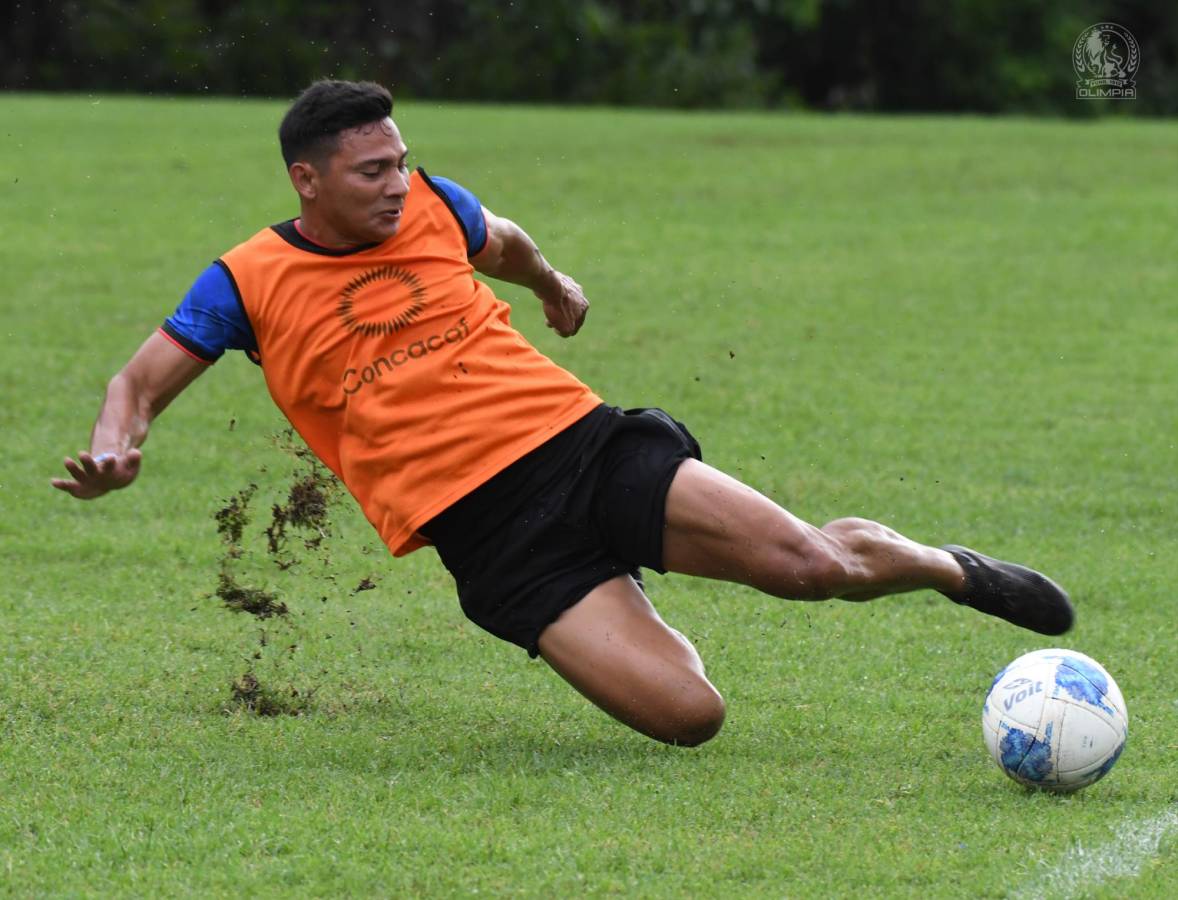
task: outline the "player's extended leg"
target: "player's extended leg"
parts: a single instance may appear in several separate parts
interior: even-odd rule
[[[700,461],[686,460],[677,471],[667,497],[664,565],[671,571],[746,584],[773,595],[793,599],[825,599],[835,597],[858,600],[930,587],[950,594],[964,589],[964,573],[951,555],[943,550],[920,545],[877,523],[853,518],[835,520],[821,529],[803,521],[753,489]]]
[[[1066,594],[1049,579],[1030,569],[992,559],[958,546],[941,549],[921,545],[878,523],[858,518],[837,519],[820,528],[802,521],[748,486],[697,460],[689,459],[678,468],[667,497],[663,564],[670,571],[743,583],[783,598],[867,600],[879,596],[926,588],[940,591],[951,599],[1045,634],[1059,634],[1071,628],[1073,613]]]
[[[685,637],[665,624],[631,576],[620,576],[598,586],[543,631],[537,645],[547,663],[587,698],[615,718],[646,735],[668,743],[693,746],[711,738],[724,723],[725,702],[706,677],[699,654]]]

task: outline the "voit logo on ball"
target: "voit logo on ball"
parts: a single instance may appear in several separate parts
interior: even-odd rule
[[[1077,39],[1073,49],[1073,65],[1078,77],[1076,99],[1136,99],[1136,83],[1134,78],[1139,67],[1141,58],[1139,45],[1130,31],[1116,23],[1098,23],[1084,30]]]

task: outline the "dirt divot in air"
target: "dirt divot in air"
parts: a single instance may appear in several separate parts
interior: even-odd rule
[[[262,589],[241,587],[236,583],[233,574],[222,569],[216,595],[221,599],[225,607],[233,611],[249,613],[262,620],[275,616],[288,616],[289,608],[273,593]]]
[[[262,716],[301,715],[308,711],[317,687],[294,684],[291,663],[305,637],[295,617],[296,610],[282,595],[282,590],[273,581],[293,578],[293,572],[313,557],[320,563],[313,568],[315,577],[334,581],[326,540],[332,535],[331,511],[341,492],[341,484],[289,429],[274,437],[274,443],[294,465],[289,480],[274,490],[283,500],[271,504],[269,525],[260,533],[250,527],[253,517],[252,503],[265,491],[254,481],[235,493],[213,514],[223,549],[215,596],[229,612],[251,616],[257,628],[243,655],[247,669],[231,681],[226,712],[238,710]],[[328,599],[316,590],[315,597],[323,603]]]
[[[217,531],[226,547],[229,558],[239,558],[241,554],[241,545],[244,529],[249,522],[248,506],[257,489],[257,485],[252,483],[234,495],[214,515],[217,525]]]

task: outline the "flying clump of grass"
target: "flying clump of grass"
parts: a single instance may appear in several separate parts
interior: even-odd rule
[[[230,708],[265,716],[306,714],[317,688],[294,684],[286,664],[295,656],[306,635],[295,623],[291,606],[270,583],[260,587],[250,581],[260,576],[252,543],[264,545],[264,559],[281,573],[294,569],[310,555],[316,555],[327,580],[334,580],[327,540],[332,535],[331,512],[342,491],[340,483],[289,430],[273,437],[278,449],[296,461],[282,501],[272,503],[269,523],[260,535],[250,528],[259,487],[253,481],[230,496],[214,515],[223,551],[214,595],[228,612],[251,616],[257,627],[252,644],[244,654],[248,667],[230,683]],[[369,578],[357,590],[375,587]]]

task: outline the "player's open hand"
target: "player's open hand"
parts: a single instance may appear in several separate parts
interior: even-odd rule
[[[103,453],[96,457],[86,452],[79,453],[77,462],[68,456],[63,463],[73,479],[56,478],[51,480],[52,486],[79,499],[92,499],[130,484],[138,475],[142,455],[139,449],[131,449],[123,453]]]
[[[560,292],[554,290],[547,295],[537,293],[542,302],[548,326],[556,331],[561,337],[568,337],[577,333],[585,320],[589,305],[582,288],[574,279],[559,272],[554,272]]]

